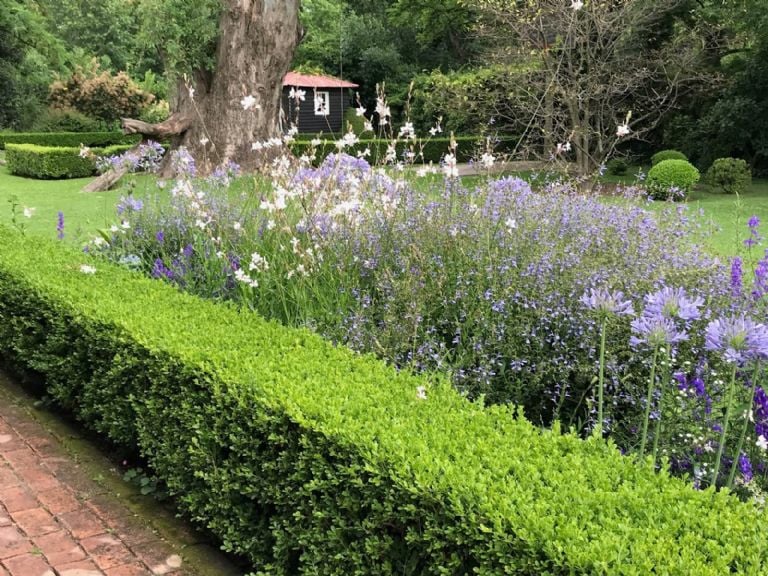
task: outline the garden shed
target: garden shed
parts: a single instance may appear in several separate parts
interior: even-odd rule
[[[283,78],[283,85],[282,106],[285,119],[284,126],[298,123],[298,128],[300,133],[341,132],[344,127],[343,122],[344,114],[351,104],[352,100],[351,90],[357,88],[357,84],[330,76],[303,74],[295,72],[290,72]]]

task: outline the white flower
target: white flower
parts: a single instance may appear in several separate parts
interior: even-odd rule
[[[292,87],[289,92],[289,98],[294,99],[298,101],[305,101],[306,95],[306,91]]]
[[[457,178],[459,174],[456,157],[452,154],[446,154],[444,159],[443,171],[446,177],[453,178]]]
[[[258,281],[252,278],[245,273],[242,269],[237,269],[234,274],[236,280],[249,286],[252,288],[258,288]]]
[[[429,130],[431,136],[435,136],[440,133],[442,133],[442,128],[439,123]]]
[[[557,144],[556,153],[558,155],[569,152],[571,151],[572,147],[571,143],[569,141],[564,143],[559,143]]]
[[[571,3],[571,8],[575,11],[582,9],[584,4],[582,0],[572,0]]]
[[[486,169],[489,169],[493,167],[495,163],[495,158],[492,154],[488,153],[484,153],[481,158],[480,161],[481,166]]]
[[[768,440],[765,436],[761,435],[760,435],[757,440],[756,442],[756,446],[760,448],[762,450],[768,450]]]
[[[104,238],[100,236],[97,236],[93,238],[92,242],[96,247],[106,244],[106,242]]]
[[[125,220],[124,219],[121,223],[121,228],[124,229],[130,229],[131,227],[130,222]]]
[[[96,268],[92,266],[84,264],[82,264],[79,269],[81,273],[91,275],[96,273]]]
[[[321,145],[322,144],[322,140],[318,138],[313,138],[310,142],[311,146],[313,147],[317,147]]]
[[[190,99],[194,100],[195,90],[193,87],[189,87],[189,89],[188,90]]]
[[[357,107],[356,109],[356,113],[358,117],[364,117],[364,116],[366,112],[366,108],[361,105],[362,106]]]
[[[264,145],[260,142],[255,142],[253,143],[252,144],[252,150],[255,151],[259,151],[263,149],[264,147]]]
[[[400,129],[399,133],[399,137],[402,138],[411,139],[415,138],[415,132],[414,127],[412,122],[406,122]]]
[[[510,230],[517,228],[517,224],[515,219],[511,218],[508,218],[505,223],[506,227]]]
[[[23,212],[24,217],[28,218],[32,218],[36,210],[36,208],[24,207]]]
[[[416,390],[416,393],[417,399],[421,400],[425,400],[427,399],[427,395],[425,386],[418,386]]]
[[[365,121],[364,124],[364,131],[368,131],[373,132],[374,130],[373,124],[369,121]]]
[[[265,272],[269,270],[269,265],[267,260],[257,252],[253,252],[251,256],[251,260],[249,266],[249,270],[254,271],[258,271]]]
[[[242,227],[240,222],[235,222],[233,225],[233,229],[236,231],[240,231]]]
[[[349,147],[353,146],[359,142],[359,138],[352,131],[346,133],[342,139],[345,145]]]
[[[90,156],[91,154],[91,149],[88,147],[81,144],[80,147],[79,156],[82,158],[86,158]]]
[[[120,231],[120,228],[116,225],[114,224],[110,226],[110,231],[114,233],[116,233]]]
[[[369,157],[371,154],[371,149],[367,147],[366,149],[362,151],[358,151],[357,156],[358,158],[362,158]]]
[[[199,141],[202,146],[206,146],[210,141],[207,137],[204,137],[199,140]]]
[[[377,98],[376,113],[382,118],[389,118],[391,115],[391,111],[389,106],[388,106],[383,98]]]
[[[616,134],[616,136],[620,138],[628,135],[631,131],[626,121],[625,123],[621,124],[617,127]]]
[[[252,95],[248,95],[241,99],[240,103],[243,109],[247,111],[253,108],[259,109],[262,107],[256,103],[256,98]]]

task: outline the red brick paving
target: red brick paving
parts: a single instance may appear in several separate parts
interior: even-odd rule
[[[47,432],[38,422],[11,406],[0,404],[0,576],[148,576],[163,574],[178,576],[195,574],[182,561],[179,553],[147,527],[146,520],[133,516],[132,512],[94,481],[71,460],[56,438]]]

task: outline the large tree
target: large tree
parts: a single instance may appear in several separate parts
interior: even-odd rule
[[[171,99],[171,118],[155,125],[131,119],[124,119],[124,130],[159,139],[172,139],[173,146],[185,146],[196,160],[198,172],[204,175],[226,161],[234,161],[246,170],[253,170],[264,164],[264,154],[252,151],[252,143],[279,135],[279,117],[281,106],[282,78],[289,69],[295,49],[301,38],[299,19],[300,0],[139,0],[137,7],[142,17],[142,35],[155,46],[168,74],[175,78],[175,92]]]

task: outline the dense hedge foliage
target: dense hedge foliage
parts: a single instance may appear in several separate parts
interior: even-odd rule
[[[414,142],[406,140],[398,140],[395,145],[397,159],[422,163],[439,163],[446,154],[450,152],[450,138],[443,137]],[[352,146],[344,148],[346,153],[355,156],[369,149],[370,155],[365,158],[371,164],[383,164],[392,141],[385,139],[362,139]],[[315,161],[318,165],[328,156],[339,151],[336,140],[323,140],[318,144],[313,145],[310,141],[298,140],[290,144],[290,148],[293,153],[300,156],[313,150],[316,154]],[[484,149],[485,143],[482,137],[472,136],[461,136],[454,139],[458,145],[456,156],[458,162],[467,162],[478,156],[478,150]],[[513,149],[517,141],[516,137],[505,137],[492,144],[494,153],[502,154]],[[410,151],[415,154],[413,158],[408,159],[405,154]]]
[[[88,426],[121,445],[138,448],[187,513],[221,538],[226,548],[246,555],[262,574],[432,574],[436,575],[561,574],[760,574],[768,567],[768,543],[763,532],[764,515],[723,492],[695,491],[682,482],[635,463],[604,442],[539,430],[504,407],[484,408],[461,399],[447,384],[397,372],[373,359],[330,344],[307,331],[286,328],[234,308],[196,298],[84,254],[2,229],[0,233],[0,355],[19,372],[45,381],[49,394]]]
[[[6,148],[6,157],[8,169],[11,173],[20,176],[41,179],[55,179],[80,178],[92,176],[96,171],[95,156],[109,156],[122,153],[131,148],[131,145],[120,145],[91,149],[92,155],[82,157],[79,148],[69,147],[46,147],[29,144],[8,144]]]
[[[651,157],[651,162],[652,166],[655,166],[661,162],[667,160],[688,160],[685,154],[677,150],[670,149],[666,150],[663,150],[656,153]]]
[[[700,179],[700,173],[698,169],[687,161],[680,159],[667,159],[660,162],[650,169],[646,181],[649,193],[655,200],[679,200],[685,198],[693,187]]]
[[[137,144],[141,139],[141,135],[126,135],[121,132],[88,132],[84,133],[72,132],[55,132],[21,133],[7,132],[9,133],[0,133],[0,149],[5,149],[6,144],[32,144],[40,146],[59,147],[78,147],[82,145],[90,147],[99,147],[115,145]]]
[[[746,161],[742,159],[732,158],[728,157],[715,160],[706,173],[707,182],[712,186],[716,187],[729,194],[739,193],[743,193],[751,183],[752,179],[751,171]]]

